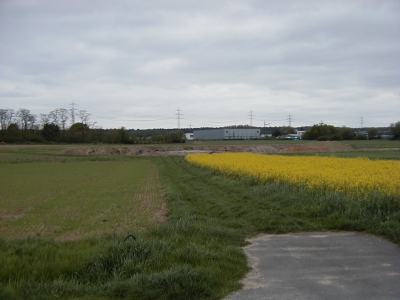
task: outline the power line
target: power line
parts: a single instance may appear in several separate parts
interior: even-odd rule
[[[291,125],[293,118],[291,114],[289,114],[288,119],[289,123],[289,127],[291,127]]]
[[[248,116],[250,117],[250,126],[252,126],[253,117],[255,117],[255,114],[254,116],[253,111],[250,111]]]
[[[175,114],[177,116],[178,122],[178,129],[180,129],[180,120],[184,118],[180,117],[184,115],[182,114],[180,108],[179,110],[179,106],[177,110],[174,110],[178,112]]]
[[[74,123],[75,125],[75,105],[74,101],[70,104],[68,105],[72,106],[71,111],[72,126]]]

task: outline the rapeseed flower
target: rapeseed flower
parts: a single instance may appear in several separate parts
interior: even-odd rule
[[[265,182],[288,182],[297,185],[304,185],[310,189],[321,189],[346,193],[365,194],[372,192],[377,192],[384,195],[393,196],[400,196],[400,161],[378,160],[371,160],[367,158],[349,158],[310,156],[294,156],[268,155],[249,153],[215,153],[213,154],[190,154],[186,156],[186,161],[200,166],[214,169],[231,176],[238,177],[250,176],[260,183]]]

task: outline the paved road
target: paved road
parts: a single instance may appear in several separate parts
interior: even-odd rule
[[[244,248],[253,269],[243,282],[245,288],[225,298],[226,300],[295,299],[301,300],[340,299],[363,299],[400,299],[400,250],[399,246],[377,237],[363,234],[343,232],[337,233],[315,232],[309,233],[278,235],[264,235],[253,239],[249,239],[250,245]]]

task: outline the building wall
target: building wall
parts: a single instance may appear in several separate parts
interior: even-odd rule
[[[256,138],[260,138],[260,129],[245,129],[231,128],[228,128],[224,129],[224,138],[227,139],[245,139]]]
[[[217,140],[224,139],[224,133],[222,129],[205,129],[203,130],[195,130],[193,131],[194,139],[197,140]]]
[[[252,129],[224,128],[220,128],[218,129],[212,129],[194,130],[193,132],[195,140],[212,140],[233,139],[241,139],[260,138],[260,129],[258,128]]]

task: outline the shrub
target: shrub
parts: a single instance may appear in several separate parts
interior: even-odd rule
[[[329,141],[330,140],[330,136],[320,136],[315,140],[320,141]]]
[[[332,135],[330,139],[330,140],[335,141],[339,141],[343,140],[341,133],[337,133],[333,135]]]

